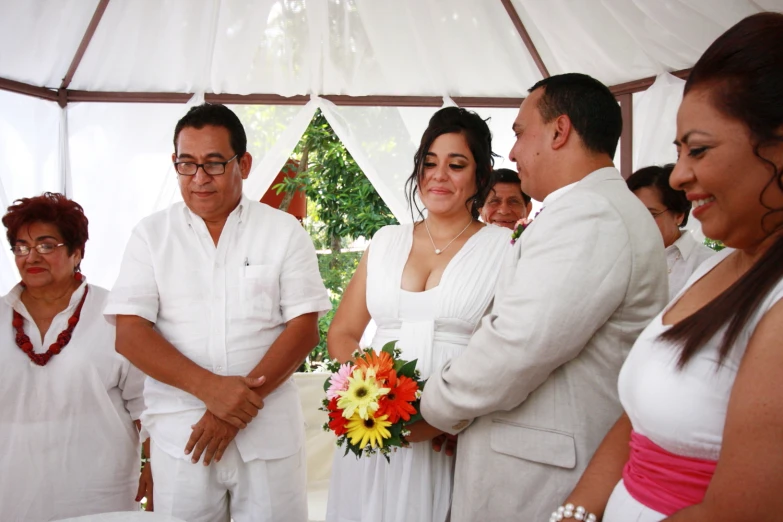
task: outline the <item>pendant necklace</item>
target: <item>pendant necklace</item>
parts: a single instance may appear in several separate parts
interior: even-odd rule
[[[428,227],[426,218],[424,221],[425,227],[435,253],[437,255],[441,254],[444,251],[458,238],[464,233],[473,222],[473,219],[470,220],[468,224],[464,227],[460,233],[456,236],[442,249],[437,248],[435,244],[432,236]]]

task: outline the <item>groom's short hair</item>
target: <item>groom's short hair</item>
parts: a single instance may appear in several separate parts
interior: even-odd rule
[[[614,157],[622,129],[622,117],[618,102],[606,86],[588,75],[576,73],[567,73],[543,79],[529,89],[531,93],[542,86],[544,91],[538,105],[538,109],[545,124],[562,115],[568,116],[573,127],[579,135],[586,148],[593,152],[607,154],[610,158]]]

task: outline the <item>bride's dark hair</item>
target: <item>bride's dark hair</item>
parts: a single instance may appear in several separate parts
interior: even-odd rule
[[[418,212],[418,217],[422,219],[423,213],[416,201],[416,196],[423,171],[423,163],[434,141],[443,134],[456,133],[464,136],[470,149],[476,164],[475,182],[477,191],[464,202],[470,205],[470,212],[474,219],[479,219],[479,205],[484,199],[489,188],[490,177],[494,164],[494,156],[491,145],[491,132],[485,120],[473,111],[457,107],[447,107],[439,110],[432,116],[427,127],[421,139],[420,145],[414,157],[414,168],[405,185],[407,202],[415,222],[414,206]]]

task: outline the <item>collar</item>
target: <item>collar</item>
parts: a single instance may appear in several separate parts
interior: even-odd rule
[[[23,309],[26,314],[26,308],[21,300],[21,295],[24,289],[21,282],[15,285],[3,299],[5,303],[9,305],[13,309],[21,313],[22,313]],[[81,283],[73,293],[65,310],[69,310],[77,305],[81,299],[87,286],[87,279],[83,275],[83,279]]]
[[[230,220],[233,215],[236,215],[238,222],[242,222],[244,216],[246,216],[249,208],[250,201],[244,193],[242,193],[240,200],[236,207],[231,212],[228,217],[226,223]],[[194,221],[199,220],[203,223],[203,218],[194,213],[187,205],[183,203],[183,211],[187,225],[192,225]]]
[[[683,258],[687,258],[690,256],[697,244],[696,241],[688,230],[683,230],[680,237],[673,244],[666,248],[666,251],[679,250]]]
[[[572,189],[578,184],[590,181],[598,181],[610,179],[615,179],[622,180],[622,177],[615,167],[611,166],[598,169],[590,173],[580,180],[560,188],[554,191],[544,198],[542,204],[542,208],[549,204],[553,203]]]
[[[543,199],[542,204],[542,208],[553,203],[558,199],[564,195],[573,188],[579,182],[574,182],[558,189],[552,192]]]

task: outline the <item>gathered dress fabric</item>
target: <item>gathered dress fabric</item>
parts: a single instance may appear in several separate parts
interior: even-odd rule
[[[412,247],[413,224],[383,227],[374,237],[368,255],[366,294],[368,310],[378,327],[371,345],[377,352],[388,342],[397,341],[404,360],[418,360],[417,367],[423,380],[462,351],[493,297],[497,278],[504,256],[511,255],[510,230],[494,226],[487,226],[469,238],[448,264],[437,286],[424,292],[409,292],[401,289],[402,274]],[[358,458],[341,448],[336,448],[327,509],[327,522],[442,522],[448,519],[453,481],[454,457],[432,451],[431,443],[427,441],[394,451],[388,463],[382,455]]]
[[[717,461],[721,451],[723,433],[731,391],[748,343],[763,315],[783,297],[783,280],[778,282],[753,313],[722,364],[718,366],[720,342],[726,330],[724,325],[682,369],[676,368],[680,352],[677,347],[659,338],[670,326],[663,324],[663,316],[689,288],[730,254],[730,249],[725,249],[702,264],[675,298],[644,330],[633,347],[619,375],[618,385],[621,402],[632,423],[634,432],[657,446],[656,454],[666,453],[668,460],[679,457],[677,465],[668,464],[666,474],[644,472],[654,467],[655,461],[643,461],[634,466],[633,487],[622,480],[617,484],[610,498],[603,518],[603,522],[657,522],[694,503],[693,483],[710,481],[699,476],[715,468],[709,464]],[[706,486],[700,494],[702,499]]]

